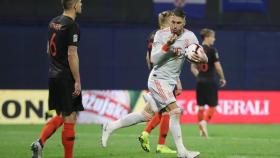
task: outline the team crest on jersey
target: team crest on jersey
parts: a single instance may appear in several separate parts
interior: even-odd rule
[[[79,35],[75,34],[73,36],[73,42],[78,42],[78,36]]]

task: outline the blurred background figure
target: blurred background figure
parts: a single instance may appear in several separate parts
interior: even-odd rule
[[[202,40],[202,45],[205,52],[208,58],[208,63],[196,64],[191,63],[191,70],[197,81],[196,86],[196,96],[197,104],[199,107],[198,113],[197,115],[199,124],[200,134],[201,136],[208,137],[207,123],[211,120],[216,110],[216,106],[218,105],[218,86],[223,87],[227,84],[225,79],[223,70],[219,59],[219,55],[217,49],[213,47],[215,40],[215,32],[210,29],[205,28],[200,31],[200,35]],[[216,83],[215,78],[216,73],[218,74],[220,79],[218,84]],[[205,115],[205,105],[210,106]]]

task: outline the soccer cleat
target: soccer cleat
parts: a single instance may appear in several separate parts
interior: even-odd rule
[[[32,156],[32,158],[42,158],[42,149],[43,149],[41,144],[40,144],[39,140],[37,140],[31,144]]]
[[[207,123],[205,120],[203,120],[199,122],[200,136],[202,136],[208,138]]]
[[[186,151],[187,153],[187,157],[185,158],[195,158],[200,155],[200,152],[196,151]]]
[[[196,151],[185,150],[184,153],[178,154],[180,153],[177,154],[178,158],[195,158],[200,155],[200,152]]]
[[[147,152],[150,152],[149,136],[149,133],[145,131],[141,132],[143,133],[138,137],[138,139],[143,150]]]
[[[111,131],[108,129],[109,123],[107,123],[103,125],[102,134],[101,143],[102,147],[107,147],[107,142],[112,132],[113,131]]]
[[[169,154],[176,154],[177,152],[176,151],[171,149],[165,145],[162,145],[158,144],[157,147],[156,153]]]

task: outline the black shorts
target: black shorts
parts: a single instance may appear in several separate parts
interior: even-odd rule
[[[216,83],[216,82],[212,81],[214,82],[198,82],[196,86],[196,92],[197,104],[200,106],[208,105],[212,107],[217,106],[218,102],[218,87]]]
[[[55,110],[59,113],[61,113],[62,112],[65,116],[69,115],[73,112],[81,111],[84,110],[82,103],[82,97],[81,93],[80,95],[76,97],[72,96],[72,94],[74,91],[74,81],[70,79],[64,78],[49,78],[49,109],[51,110]]]

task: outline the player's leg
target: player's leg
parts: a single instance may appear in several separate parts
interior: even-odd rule
[[[193,158],[201,153],[195,152],[187,151],[183,145],[181,129],[180,123],[181,109],[177,106],[176,101],[176,99],[173,93],[173,92],[175,85],[171,84],[170,83],[169,81],[161,80],[152,80],[149,85],[149,89],[151,92],[153,97],[156,101],[158,106],[161,110],[165,109],[169,112],[170,118],[170,124],[169,122],[170,130],[171,131],[177,150],[177,155],[178,157],[189,158]]]
[[[162,115],[158,112],[157,112],[147,124],[145,131],[146,132],[150,134],[153,129],[158,125],[159,125],[159,124],[161,120]]]
[[[152,111],[155,111],[155,114],[149,122],[148,122],[146,130],[142,132],[140,136],[138,138],[139,141],[141,146],[144,151],[149,152],[150,150],[149,138],[149,134],[154,127],[159,124],[159,123],[161,119],[161,113],[157,112],[158,110],[157,106],[152,96],[151,97],[151,93],[147,93],[143,95],[143,97],[145,101],[146,102],[148,107],[151,107]]]
[[[55,132],[63,123],[64,122],[63,118],[58,115],[54,117],[47,122],[43,128],[42,133],[41,131],[40,137],[39,139],[43,146],[49,137],[50,138]]]
[[[42,153],[43,147],[48,138],[50,138],[55,132],[63,123],[64,122],[63,118],[58,115],[48,121],[43,128],[40,135],[39,139],[38,139],[31,144],[32,156],[32,158],[40,158],[42,157]],[[49,109],[56,109],[57,102],[58,100],[56,96],[59,95],[56,93],[58,93],[56,89],[57,84],[55,79],[49,79]]]
[[[206,122],[209,122],[213,117],[216,111],[216,105],[210,105],[208,110],[207,111],[205,118]]]
[[[72,114],[62,113],[62,117],[64,118],[64,124],[63,129],[61,135],[62,133],[62,143],[64,147],[64,158],[73,158],[73,150],[75,138],[75,126],[77,118],[77,113],[75,112],[70,113]]]
[[[156,152],[159,153],[164,153],[168,154],[172,153],[176,153],[176,151],[171,149],[165,145],[165,141],[169,130],[169,123],[170,117],[168,112],[163,112],[162,115],[160,123],[160,127],[159,134],[158,143]]]
[[[73,152],[75,140],[75,128],[77,117],[78,112],[84,110],[82,103],[82,96],[81,92],[78,96],[73,96],[73,92],[75,91],[74,86],[75,83],[74,80],[69,80],[65,79],[58,82],[61,85],[59,89],[59,95],[61,104],[61,106],[57,108],[61,108],[61,116],[62,116],[64,120],[64,124],[63,129],[61,135],[62,135],[61,140],[64,147],[64,158],[73,158],[74,156]]]
[[[149,136],[151,131],[160,123],[161,119],[161,114],[157,112],[151,119],[148,123],[147,122],[146,128],[141,134],[138,138],[139,141],[141,146],[144,151],[148,152],[150,151]]]
[[[160,125],[159,135],[157,148],[156,152],[159,153],[165,153],[167,154],[176,153],[176,150],[173,150],[171,149],[167,146],[165,144],[166,137],[168,133],[169,129],[169,124],[170,118],[169,113],[165,110],[167,109],[164,109],[161,111],[162,115]],[[176,96],[177,96],[176,91],[178,87],[176,86],[178,85],[176,85],[173,91],[173,95]]]
[[[63,118],[62,118],[58,115],[48,121],[47,124],[45,124],[41,132],[39,139],[38,139],[31,144],[32,156],[32,158],[41,158],[42,156],[42,152],[45,142],[46,144],[47,139],[49,139],[55,132],[63,123],[64,122]]]
[[[208,138],[206,137],[208,137],[207,122],[205,119],[205,107],[203,105],[199,105],[198,104],[199,108],[197,116],[198,114],[198,120],[199,132],[200,136]]]
[[[205,119],[208,122],[212,119],[216,111],[216,107],[218,104],[218,86],[215,82],[211,82],[209,83],[208,94],[208,99],[207,103],[209,106],[209,108],[206,114]]]
[[[181,110],[177,105],[175,101],[167,106],[168,112],[169,110],[170,120],[170,130],[172,134],[173,138],[174,141],[177,149],[177,156],[180,158],[193,158],[199,155],[200,154],[199,152],[186,150],[185,146],[183,144],[181,129],[180,122]]]
[[[196,86],[196,96],[198,107],[199,107],[197,115],[198,120],[198,124],[200,136],[206,137],[207,138],[208,136],[207,123],[205,119],[205,108],[204,106],[207,102],[207,95],[208,89],[204,82],[198,82]]]
[[[43,155],[39,153],[43,148],[43,147],[48,138],[50,138],[55,132],[63,123],[63,118],[62,118],[58,115],[48,121],[43,128],[40,135],[39,139],[32,143],[31,147],[33,152],[35,152],[33,157],[40,157],[37,155]],[[38,156],[35,156],[36,155]]]
[[[105,147],[107,146],[107,142],[111,134],[116,130],[120,128],[127,127],[134,125],[141,122],[145,122],[151,119],[154,113],[153,114],[152,108],[151,108],[149,103],[146,103],[146,105],[143,111],[141,112],[135,112],[131,113],[120,119],[109,123],[104,124],[103,127],[102,137],[101,144],[104,148]]]
[[[208,132],[207,127],[209,122],[213,117],[216,111],[216,107],[218,103],[217,104],[218,98],[218,88],[216,83],[214,82],[209,82],[205,87],[205,96],[206,100],[205,104],[209,105],[209,109],[206,112],[206,116],[205,114],[204,120],[201,121],[199,125],[203,129],[204,133],[204,135],[202,136],[208,137]]]

